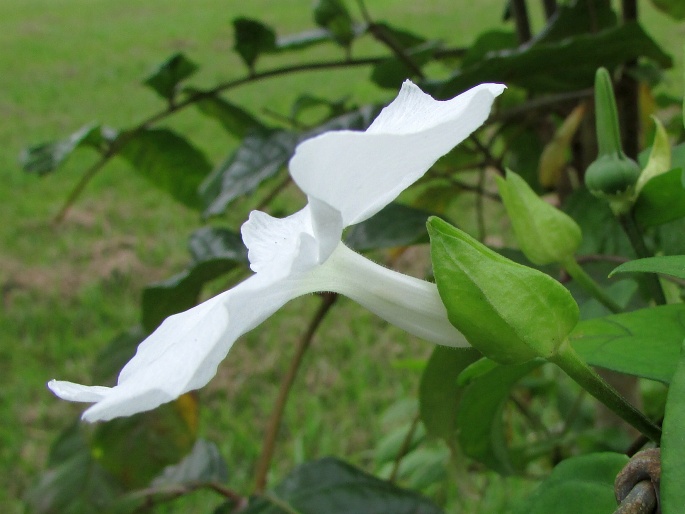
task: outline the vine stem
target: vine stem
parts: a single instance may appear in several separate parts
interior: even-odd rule
[[[653,255],[648,249],[645,243],[641,232],[638,226],[632,211],[617,217],[626,234],[638,258],[643,258],[652,257]],[[665,305],[666,301],[665,296],[657,275],[652,273],[644,274],[645,281],[652,297],[658,305]]]
[[[317,329],[338,298],[337,293],[323,293],[321,304],[311,320],[307,329],[299,341],[289,367],[281,383],[274,407],[268,422],[262,445],[262,450],[256,467],[255,478],[255,492],[260,495],[265,489],[267,481],[267,476],[274,453],[276,440],[289,394],[296,377],[304,356],[310,346]]]
[[[420,415],[416,414],[414,417],[400,448],[394,462],[392,471],[388,481],[394,483],[397,479],[399,473],[401,462],[408,452],[417,429],[420,421]]]
[[[579,265],[574,256],[572,256],[561,264],[572,278],[596,299],[614,313],[619,313],[623,311],[622,307],[619,305],[610,297],[606,293],[588,273]]]
[[[661,434],[661,429],[625,399],[612,387],[606,382],[580,357],[566,340],[559,348],[558,353],[548,359],[558,366],[590,394],[632,426],[656,443],[660,442]]]

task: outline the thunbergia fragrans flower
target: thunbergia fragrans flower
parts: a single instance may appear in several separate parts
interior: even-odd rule
[[[305,141],[298,146],[289,166],[294,181],[307,194],[308,204],[300,211],[284,219],[277,219],[255,210],[241,229],[254,275],[233,288],[187,311],[170,317],[138,347],[137,353],[122,370],[114,387],[88,386],[53,380],[47,385],[56,395],[66,400],[95,403],[82,414],[86,421],[106,420],[149,410],[207,384],[236,340],[259,324],[292,299],[305,294],[320,291],[332,291],[348,296],[390,322],[420,337],[435,343],[452,346],[467,346],[466,340],[449,322],[435,285],[382,267],[348,249],[341,241],[343,229],[373,216],[425,173],[435,161],[468,136],[486,120],[495,97],[503,91],[504,85],[482,84],[449,101],[436,101],[407,80],[394,101],[384,109],[365,132],[343,131],[329,132]]]

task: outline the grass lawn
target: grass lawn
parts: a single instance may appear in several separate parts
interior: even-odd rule
[[[23,146],[61,137],[94,120],[122,129],[163,107],[158,99],[138,82],[159,62],[172,53],[181,50],[202,67],[191,83],[201,87],[246,74],[243,66],[232,52],[232,17],[258,17],[285,34],[311,29],[310,0],[184,0],[107,2],[103,0],[0,0],[0,141],[0,220],[0,335],[0,511],[22,512],[20,497],[44,466],[49,446],[58,432],[82,409],[51,397],[44,384],[52,377],[88,382],[94,355],[118,333],[138,322],[141,287],[182,269],[186,260],[186,236],[198,225],[198,216],[147,185],[124,161],[114,160],[95,178],[63,223],[56,227],[49,222],[94,155],[80,150],[58,174],[40,179],[22,173],[16,159]],[[426,357],[431,346],[390,327],[346,299],[322,326],[291,395],[274,469],[274,479],[302,460],[333,453],[367,465],[372,461],[370,451],[384,430],[379,413],[398,399],[414,397],[419,373],[401,365],[406,360]],[[203,404],[201,434],[219,443],[230,465],[231,484],[238,489],[249,484],[264,424],[294,343],[317,304],[315,297],[298,299],[236,345],[214,381],[199,394]],[[435,35],[455,45],[467,45],[480,30],[501,24],[502,0],[486,0],[459,11],[452,0],[376,0],[367,2],[371,13],[397,26]],[[357,102],[390,99],[390,94],[369,84],[367,68],[284,77],[235,90],[230,98],[259,112],[287,113],[294,98],[305,92],[334,99],[349,95]],[[188,135],[214,162],[223,158],[236,143],[212,122],[193,111],[185,111],[164,123]],[[681,71],[684,24],[677,25],[645,5],[643,18],[661,44],[672,52]],[[259,70],[297,60],[343,57],[340,51],[328,46],[298,55],[260,59]],[[236,227],[252,205],[245,201],[227,216]],[[355,52],[376,55],[383,50],[366,40]],[[670,89],[681,91],[683,78],[672,74]],[[304,200],[294,191],[290,197],[293,207]]]

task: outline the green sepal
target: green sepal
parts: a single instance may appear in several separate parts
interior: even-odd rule
[[[496,177],[499,191],[512,224],[513,229],[521,250],[531,262],[537,265],[544,265],[552,263],[564,262],[573,256],[580,245],[582,238],[581,229],[573,219],[540,198],[519,175],[507,169],[506,178]]]
[[[548,358],[554,355],[579,320],[579,309],[568,290],[545,273],[515,263],[494,252],[463,232],[438,218],[432,216],[427,223],[431,242],[431,255],[436,282],[440,296],[447,310],[449,320],[466,338],[470,344],[492,360],[504,364],[520,364],[538,357]]]

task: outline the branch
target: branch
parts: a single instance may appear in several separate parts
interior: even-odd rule
[[[255,493],[262,494],[266,486],[267,476],[275,448],[275,444],[288,396],[304,356],[311,343],[316,331],[327,314],[338,298],[336,293],[323,293],[322,302],[311,321],[305,333],[299,342],[286,374],[281,384],[278,395],[265,432],[261,454],[257,464],[255,476]]]

